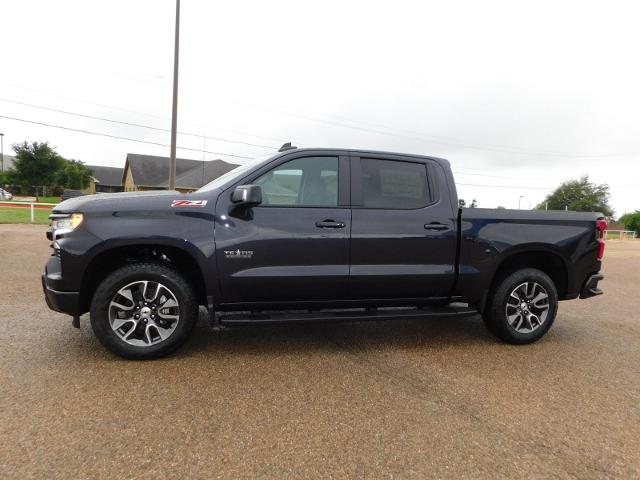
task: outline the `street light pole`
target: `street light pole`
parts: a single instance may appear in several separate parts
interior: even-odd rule
[[[177,116],[178,94],[178,75],[179,53],[179,34],[180,12],[180,0],[176,0],[175,36],[174,45],[174,65],[173,88],[172,116],[171,133],[170,162],[169,190],[175,190],[176,170],[176,152],[177,130]]]
[[[521,195],[519,198],[518,209],[521,209],[521,201],[523,197],[524,199],[524,195]]]

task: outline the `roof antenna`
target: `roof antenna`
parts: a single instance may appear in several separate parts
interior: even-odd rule
[[[283,152],[289,150],[295,149],[297,148],[296,146],[292,146],[291,142],[287,142],[282,145],[278,151],[281,152]]]

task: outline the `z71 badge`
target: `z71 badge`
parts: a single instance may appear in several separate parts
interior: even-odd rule
[[[206,206],[207,202],[207,200],[174,200],[171,205],[171,207],[202,207]]]

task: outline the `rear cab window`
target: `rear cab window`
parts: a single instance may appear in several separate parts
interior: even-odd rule
[[[362,207],[376,209],[417,209],[425,207],[435,201],[434,192],[430,182],[428,165],[423,163],[403,161],[366,158],[361,158],[360,162],[362,193]]]

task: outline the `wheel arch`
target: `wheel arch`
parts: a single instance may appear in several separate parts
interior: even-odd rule
[[[565,299],[567,293],[569,276],[571,269],[570,265],[562,255],[552,250],[541,248],[532,250],[531,249],[515,251],[511,252],[503,257],[497,265],[492,277],[489,288],[487,292],[489,294],[502,279],[517,270],[527,268],[534,268],[543,272],[549,276],[555,285],[558,295],[559,300]]]
[[[82,312],[88,311],[96,288],[110,273],[123,266],[137,262],[150,261],[169,266],[185,277],[193,287],[199,303],[206,305],[207,285],[202,266],[196,254],[178,246],[164,243],[142,242],[134,242],[103,248],[93,256],[87,265],[82,276],[82,282],[80,292],[80,304]]]

